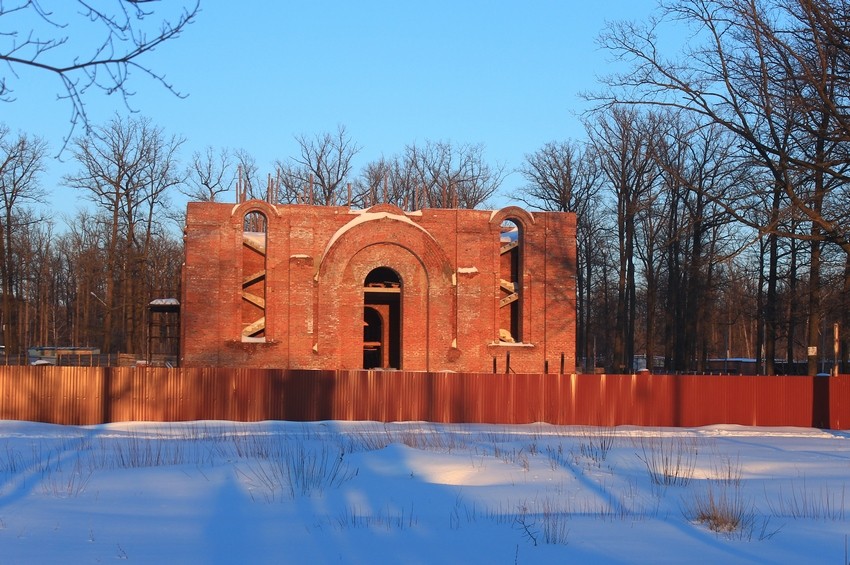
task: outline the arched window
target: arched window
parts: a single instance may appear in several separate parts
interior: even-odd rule
[[[523,287],[522,272],[522,231],[520,223],[512,219],[506,219],[501,225],[499,242],[500,254],[500,286],[499,317],[500,322],[499,331],[499,338],[501,342],[513,343],[522,341],[522,291]]]
[[[243,223],[242,268],[241,297],[241,322],[242,328],[241,335],[242,341],[264,341],[266,335],[265,317],[266,284],[267,228],[267,217],[259,211],[251,211],[244,215]]]

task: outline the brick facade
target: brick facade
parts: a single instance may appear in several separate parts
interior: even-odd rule
[[[514,206],[497,211],[434,209],[407,212],[386,203],[365,210],[303,205],[272,205],[256,199],[238,204],[190,203],[187,212],[181,317],[181,363],[186,366],[214,366],[318,369],[399,368],[408,371],[490,372],[495,362],[502,373],[508,360],[513,372],[575,372],[575,217],[567,213],[530,213]]]

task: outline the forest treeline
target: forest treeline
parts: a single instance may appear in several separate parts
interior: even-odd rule
[[[850,314],[850,257],[848,168],[850,164],[850,2],[809,0],[676,0],[665,2],[649,22],[611,23],[598,39],[616,62],[596,92],[584,93],[594,108],[583,116],[585,136],[533,147],[515,172],[487,161],[484,145],[437,141],[419,142],[355,170],[353,162],[360,149],[346,129],[296,138],[299,151],[262,169],[247,150],[209,147],[180,162],[182,140],[138,115],[117,116],[67,144],[74,168],[62,181],[93,203],[58,234],[55,221],[39,216],[35,205],[45,197],[38,177],[47,165],[47,147],[35,134],[0,130],[0,255],[3,337],[8,354],[31,345],[97,346],[108,352],[145,353],[148,303],[155,298],[179,296],[182,212],[171,205],[173,197],[215,202],[258,197],[275,203],[367,206],[388,201],[408,210],[429,207],[486,207],[506,198],[532,209],[570,211],[577,213],[577,357],[581,370],[634,371],[637,356],[668,372],[706,372],[711,358],[754,358],[759,371],[770,375],[796,364],[811,375],[847,361],[847,331]],[[668,29],[688,30],[680,45],[671,50]],[[508,189],[502,186],[507,172],[523,181]],[[833,338],[836,327],[839,334],[837,360]]]

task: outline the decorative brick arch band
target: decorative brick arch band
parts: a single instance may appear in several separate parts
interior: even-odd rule
[[[332,236],[320,260],[316,276],[318,282],[347,262],[339,257],[353,257],[358,250],[375,244],[390,243],[405,248],[418,258],[429,275],[429,279],[434,280],[441,275],[451,281],[453,268],[446,253],[433,237],[424,229],[402,214],[395,214],[388,212],[374,212],[370,210],[347,223]]]

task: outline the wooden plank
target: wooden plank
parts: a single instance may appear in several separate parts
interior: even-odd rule
[[[500,308],[508,305],[513,302],[517,301],[519,297],[518,293],[513,293],[500,300]]]
[[[504,254],[510,251],[515,248],[519,245],[518,241],[513,241],[501,246],[500,250],[500,254]]]
[[[383,294],[401,294],[401,288],[397,287],[373,287],[364,287],[364,292],[368,293]]]
[[[508,281],[504,279],[500,279],[500,287],[507,292],[512,293],[516,292],[516,283]]]
[[[265,329],[265,317],[263,317],[249,325],[244,328],[242,332],[242,336],[251,336]]]
[[[242,295],[243,299],[244,299],[262,309],[265,309],[265,303],[264,298],[258,296],[248,292],[243,291]]]
[[[266,275],[266,271],[262,270],[252,274],[244,278],[242,284],[243,288],[247,287],[263,279]]]
[[[243,235],[243,244],[248,247],[254,250],[262,255],[265,255],[265,238],[251,237],[247,235]]]

